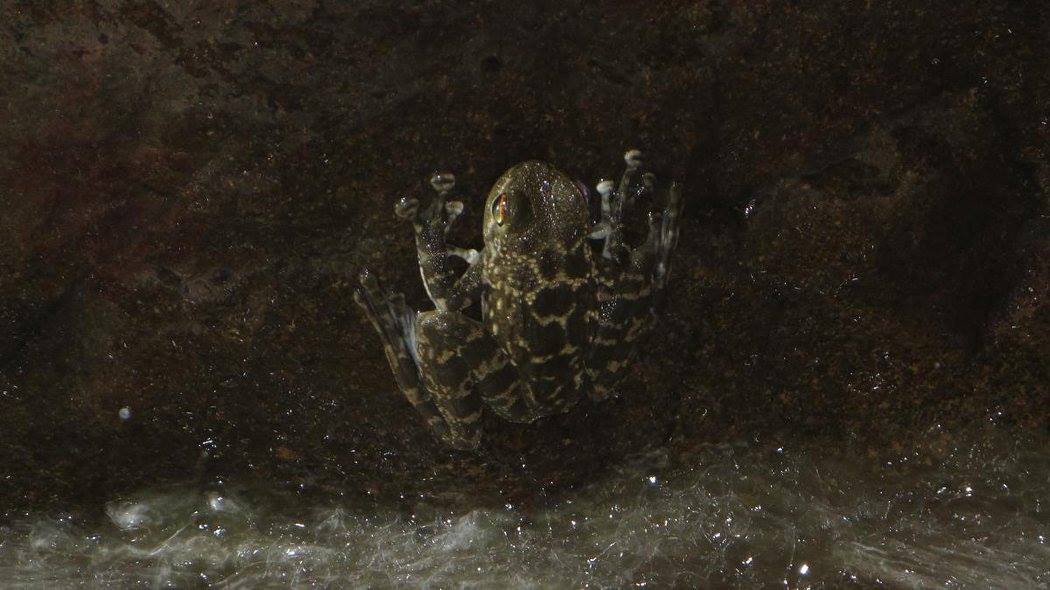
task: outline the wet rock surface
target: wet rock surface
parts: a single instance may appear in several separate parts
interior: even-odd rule
[[[886,2],[866,5],[708,2],[638,4],[466,2],[178,2],[5,3],[0,10],[0,215],[0,494],[12,506],[96,499],[149,482],[243,472],[302,483],[348,482],[371,494],[395,494],[422,487],[519,497],[594,480],[624,456],[648,449],[800,432],[853,442],[874,453],[912,443],[948,448],[954,426],[995,425],[1046,433],[1050,240],[1047,233],[1047,63],[1043,17],[1037,3]],[[528,158],[545,158],[585,181],[618,173],[623,150],[642,147],[656,171],[686,184],[687,211],[661,333],[617,400],[525,427],[491,421],[481,453],[454,453],[437,446],[393,384],[377,339],[350,300],[355,275],[367,266],[423,307],[410,230],[393,218],[392,205],[401,194],[423,193],[425,178],[436,169],[454,171],[468,208],[457,240],[479,246],[480,203],[489,184],[509,165]]]

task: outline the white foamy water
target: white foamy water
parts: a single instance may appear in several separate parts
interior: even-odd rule
[[[1050,463],[1045,443],[1003,439],[961,446],[937,459],[914,452],[879,462],[842,445],[812,443],[772,447],[745,444],[707,447],[673,456],[663,450],[638,457],[588,487],[555,499],[538,499],[530,509],[513,506],[451,510],[421,502],[396,507],[331,495],[318,498],[253,484],[147,490],[108,502],[103,520],[83,523],[63,515],[16,515],[0,529],[0,581],[7,586],[46,588],[88,586],[180,588],[213,585],[234,588],[285,587],[646,587],[730,585],[743,587],[1044,588],[1050,585]]]

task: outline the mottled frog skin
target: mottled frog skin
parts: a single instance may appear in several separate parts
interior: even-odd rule
[[[654,175],[641,172],[641,154],[635,149],[625,154],[626,169],[619,183],[604,180],[596,186],[601,204],[601,218],[593,223],[587,191],[549,164],[532,160],[512,167],[498,179],[486,199],[483,227],[484,246],[481,252],[448,245],[445,238],[451,225],[464,209],[461,202],[447,199],[455,183],[451,174],[436,174],[430,181],[437,195],[424,207],[416,199],[402,198],[394,212],[414,225],[421,277],[436,310],[418,313],[407,306],[402,295],[385,293],[372,273],[365,271],[354,297],[378,332],[398,386],[438,437],[455,448],[476,449],[481,437],[480,419],[484,406],[508,421],[527,422],[572,408],[585,394],[598,401],[611,395],[636,356],[638,342],[653,324],[655,303],[667,280],[669,257],[676,243],[682,203],[678,184],[670,183],[661,207],[655,205]],[[647,236],[635,246],[626,239],[626,218],[643,204],[649,211]],[[476,301],[481,307],[480,321],[465,313]],[[458,275],[453,257],[467,261],[467,270]]]

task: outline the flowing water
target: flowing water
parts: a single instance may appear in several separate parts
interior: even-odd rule
[[[782,446],[747,442],[635,456],[600,481],[557,498],[539,498],[531,507],[505,506],[443,508],[424,499],[396,506],[358,494],[308,494],[261,484],[231,483],[146,490],[107,502],[104,518],[84,523],[69,515],[9,515],[0,531],[0,581],[13,587],[232,587],[665,587],[670,586],[1044,588],[1050,586],[1050,463],[1045,440],[1014,440],[1006,435],[980,438],[936,455],[904,450],[892,459],[875,459],[846,445],[799,442]]]

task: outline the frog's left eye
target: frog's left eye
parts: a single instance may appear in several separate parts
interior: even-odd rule
[[[508,200],[505,193],[501,193],[493,203],[493,209],[492,213],[497,225],[502,226],[509,217],[508,210]]]

